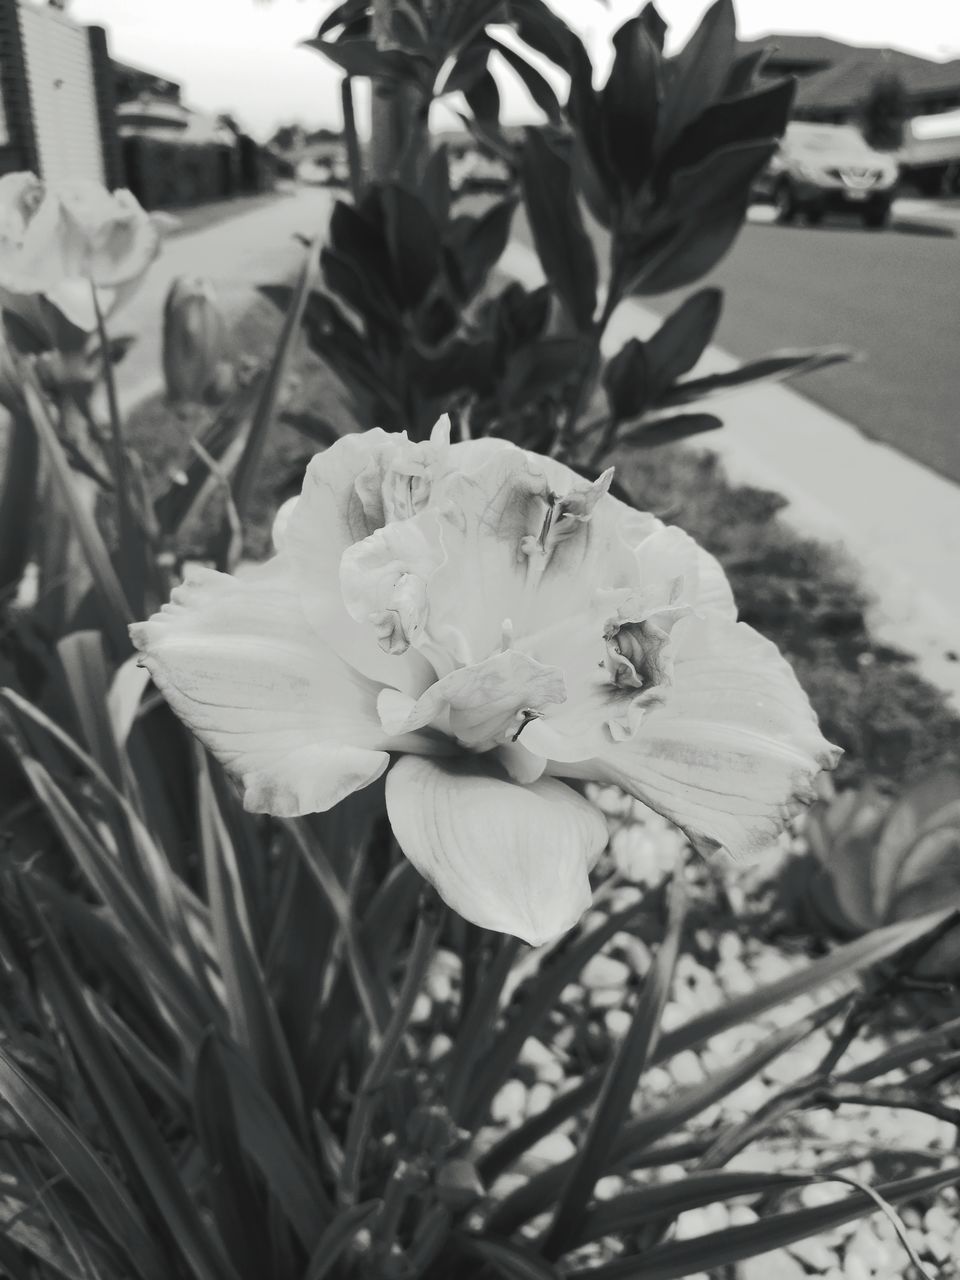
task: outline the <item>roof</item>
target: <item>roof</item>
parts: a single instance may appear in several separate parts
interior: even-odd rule
[[[861,55],[801,79],[798,86],[796,104],[798,108],[817,107],[825,110],[851,108],[864,99],[879,76],[886,74],[896,75],[902,82],[908,99],[924,99],[934,95],[955,96],[960,105],[960,60],[942,64],[919,60],[898,51],[882,50],[863,50]]]
[[[766,67],[772,72],[793,73],[799,77],[796,105],[800,110],[815,108],[826,111],[848,110],[862,101],[879,75],[892,72],[902,80],[909,98],[928,99],[932,96],[954,97],[960,106],[960,59],[948,62],[938,62],[902,50],[885,47],[851,45],[825,37],[774,32],[741,45],[745,52],[767,48],[773,48]]]

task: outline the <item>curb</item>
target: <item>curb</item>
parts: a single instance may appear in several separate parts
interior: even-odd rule
[[[782,515],[797,531],[833,545],[856,564],[871,602],[869,624],[877,638],[914,656],[920,673],[943,691],[955,711],[960,705],[960,487],[884,444],[867,439],[855,426],[785,386],[762,384],[729,393],[723,429],[699,438],[696,445],[719,455],[731,480],[777,491],[789,502]],[[628,300],[617,309],[605,334],[603,349],[611,355],[630,337],[647,338],[663,319],[636,301]],[[499,268],[531,288],[544,280],[539,261],[532,249],[512,241],[501,259]],[[722,349],[709,347],[696,368],[698,374],[727,371],[740,363]]]

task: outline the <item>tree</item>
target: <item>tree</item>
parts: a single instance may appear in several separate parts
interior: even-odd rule
[[[864,138],[871,147],[881,151],[896,151],[903,145],[905,124],[909,113],[906,88],[901,77],[896,72],[884,72],[875,78],[860,108],[860,125]]]

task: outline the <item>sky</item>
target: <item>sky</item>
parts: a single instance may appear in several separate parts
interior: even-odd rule
[[[105,26],[113,55],[181,82],[186,103],[204,111],[230,110],[256,137],[266,138],[278,124],[298,120],[310,127],[339,125],[338,73],[329,61],[297,44],[313,35],[323,17],[333,6],[325,0],[71,0],[68,11],[77,21]],[[956,0],[764,0],[737,0],[739,34],[746,39],[776,31],[822,34],[856,44],[892,46],[937,59],[960,57],[960,3]],[[641,7],[638,0],[550,0],[551,5],[583,34],[600,73],[605,70],[611,33]],[[658,7],[669,25],[671,45],[683,44],[710,0],[659,0]],[[501,76],[505,119],[516,121],[536,118],[537,113],[509,72]],[[457,119],[441,108],[436,124],[448,126]]]

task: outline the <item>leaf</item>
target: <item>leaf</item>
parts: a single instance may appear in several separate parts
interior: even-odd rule
[[[482,125],[495,126],[499,120],[501,99],[497,82],[485,64],[464,88],[464,95],[475,119]]]
[[[326,35],[339,26],[348,26],[366,15],[370,4],[370,0],[342,0],[342,3],[336,5],[323,21],[318,30],[318,38]]]
[[[318,271],[319,236],[309,245],[284,321],[280,336],[257,402],[241,455],[237,464],[232,484],[233,500],[239,517],[247,511],[256,481],[266,442],[276,414],[277,406],[293,353],[305,306],[314,286]]]
[[[714,374],[677,383],[660,401],[661,407],[670,407],[702,400],[712,395],[737,389],[750,383],[763,380],[783,380],[849,361],[854,355],[849,349],[841,347],[824,347],[817,349],[789,350],[776,351],[723,373]]]
[[[650,175],[661,99],[661,62],[660,53],[645,21],[638,17],[625,22],[613,36],[615,55],[610,75],[599,97],[602,125],[606,141],[606,152],[615,175],[630,194],[637,192]]]
[[[623,1126],[608,1154],[608,1163],[603,1172],[622,1166],[631,1167],[633,1162],[663,1137],[679,1132],[691,1119],[733,1092],[762,1071],[770,1062],[793,1047],[841,1008],[844,1001],[833,1001],[826,1009],[800,1019],[768,1036],[754,1049],[699,1084],[681,1090],[674,1097]],[[498,1204],[490,1218],[489,1229],[509,1234],[548,1207],[555,1199],[569,1174],[575,1156],[537,1174]]]
[[[550,147],[540,131],[528,128],[521,163],[521,169],[525,203],[536,249],[546,275],[555,288],[576,326],[583,331],[590,327],[596,305],[597,267],[594,251],[585,229],[576,199],[573,177],[569,163]]]
[[[457,1238],[467,1251],[482,1260],[499,1275],[509,1280],[559,1280],[559,1272],[536,1255],[531,1249],[502,1240],[473,1238],[461,1235]]]
[[[507,63],[521,80],[533,101],[544,113],[550,122],[556,125],[561,124],[562,114],[559,101],[549,81],[529,62],[513,49],[491,35],[487,35],[487,39],[489,44]]]
[[[516,1005],[504,1029],[496,1036],[476,1072],[463,1117],[457,1117],[468,1127],[479,1122],[500,1086],[512,1070],[525,1040],[535,1034],[541,1022],[553,1008],[563,988],[576,979],[587,962],[616,933],[635,921],[646,908],[641,901],[612,915],[604,922],[581,936],[559,955],[553,954],[528,985],[521,1000]]]
[[[661,147],[665,148],[719,96],[725,84],[736,48],[736,18],[732,0],[715,0],[682,50],[668,64],[667,88],[661,116]]]
[[[334,41],[317,38],[300,42],[303,46],[313,49],[336,64],[349,76],[376,79],[386,79],[420,85],[425,83],[430,71],[429,61],[421,54],[397,47],[379,48],[375,40],[364,38],[353,38]]]
[[[719,320],[723,303],[723,292],[716,288],[705,288],[689,296],[661,325],[654,335],[647,341],[646,352],[654,388],[654,399],[695,366],[712,338]]]
[[[792,79],[785,79],[740,96],[721,101],[708,108],[695,122],[687,127],[663,157],[662,168],[664,172],[692,167],[699,164],[715,151],[747,142],[765,139],[780,139],[786,127],[796,90],[796,82]]]
[[[629,291],[641,296],[657,295],[687,286],[699,280],[716,266],[733,245],[744,224],[749,201],[747,189],[708,210],[687,215],[670,235],[666,236],[635,273]]]
[[[238,1134],[236,1117],[226,1074],[215,1036],[209,1032],[201,1043],[194,1066],[193,1081],[193,1126],[206,1161],[207,1187],[214,1218],[233,1262],[241,1276],[254,1280],[265,1273],[269,1266],[264,1247],[264,1232],[259,1228],[267,1213],[263,1198],[250,1176]]]
[[[301,1147],[275,1102],[262,1086],[247,1058],[228,1042],[220,1041],[220,1048],[224,1072],[229,1086],[242,1147],[259,1170],[277,1205],[290,1223],[305,1249],[310,1253],[316,1249],[323,1231],[333,1216],[333,1208],[313,1166]]]
[[[734,1197],[769,1194],[800,1186],[814,1180],[813,1175],[741,1171],[693,1171],[680,1179],[648,1186],[596,1203],[586,1214],[580,1229],[572,1236],[570,1250],[606,1236],[626,1236],[664,1215],[674,1216],[689,1209],[698,1208]]]
[[[198,825],[217,956],[223,980],[231,1028],[239,1045],[246,1049],[264,1087],[277,1104],[295,1134],[306,1135],[306,1123],[302,1096],[282,1030],[262,973],[253,938],[248,907],[234,847],[215,796],[206,759],[197,746],[198,786]]]
[[[29,561],[32,532],[37,511],[36,492],[39,473],[38,436],[24,408],[10,414],[5,443],[5,453],[0,484],[0,600],[14,595]],[[2,347],[4,340],[0,333],[0,359],[3,359]]]
[[[602,382],[606,394],[612,422],[617,422],[641,415],[647,407],[650,397],[650,382],[646,343],[636,338],[630,338],[607,363],[603,371]]]
[[[508,242],[516,204],[515,199],[503,199],[496,202],[479,217],[464,215],[454,221],[447,238],[447,242],[456,259],[459,279],[462,283],[461,300],[465,302],[472,298],[488,280]]]
[[[680,440],[709,431],[720,429],[724,425],[722,420],[714,415],[703,413],[677,414],[646,421],[617,435],[616,446],[628,445],[634,448],[646,448],[675,443]]]
[[[609,1166],[614,1145],[631,1113],[631,1105],[639,1080],[648,1066],[659,1037],[661,1020],[673,981],[687,910],[682,868],[672,879],[669,896],[669,916],[664,938],[649,971],[630,1027],[607,1070],[594,1113],[557,1203],[550,1227],[540,1249],[546,1257],[554,1259],[567,1252],[583,1222],[587,1207],[597,1182]]]
[[[22,380],[22,389],[30,417],[38,436],[57,491],[90,570],[94,588],[102,613],[103,626],[114,654],[125,658],[132,650],[127,628],[134,619],[93,515],[80,500],[74,477],[46,407],[31,378]]]
[[[30,1129],[86,1202],[93,1214],[120,1247],[138,1275],[147,1280],[164,1280],[166,1272],[155,1245],[137,1210],[127,1194],[81,1135],[28,1078],[0,1043],[0,1094],[25,1125]]]
[[[120,753],[108,712],[109,676],[101,633],[94,631],[79,631],[64,637],[57,643],[57,650],[69,693],[86,743],[93,757],[118,791],[124,789],[124,773]]]
[[[419,306],[436,279],[440,264],[440,235],[428,209],[416,195],[396,183],[380,187],[380,198],[385,235],[390,254],[393,277],[396,282],[396,295],[402,310],[413,311]]]
[[[420,197],[430,212],[437,227],[445,227],[449,219],[451,200],[451,191],[448,148],[442,143],[433,150],[426,164],[420,188]]]
[[[326,1229],[311,1258],[304,1276],[304,1280],[325,1280],[359,1233],[371,1220],[381,1207],[381,1202],[374,1199],[341,1210]]]
[[[188,1194],[161,1136],[105,1036],[95,1022],[66,960],[23,883],[23,900],[30,925],[41,941],[45,990],[66,1032],[85,1077],[101,1121],[133,1178],[139,1183],[168,1232],[171,1242],[197,1280],[237,1280],[236,1275]]]
[[[855,1192],[829,1204],[766,1216],[756,1223],[731,1227],[690,1239],[658,1246],[642,1255],[642,1280],[679,1280],[696,1272],[730,1266],[747,1259],[763,1255],[800,1240],[828,1231],[876,1210],[876,1202],[864,1192]],[[876,1190],[884,1200],[895,1204],[926,1196],[960,1182],[960,1165],[942,1171],[884,1184]],[[571,1271],[566,1274],[575,1280],[637,1280],[638,1258],[625,1258],[597,1267]]]

